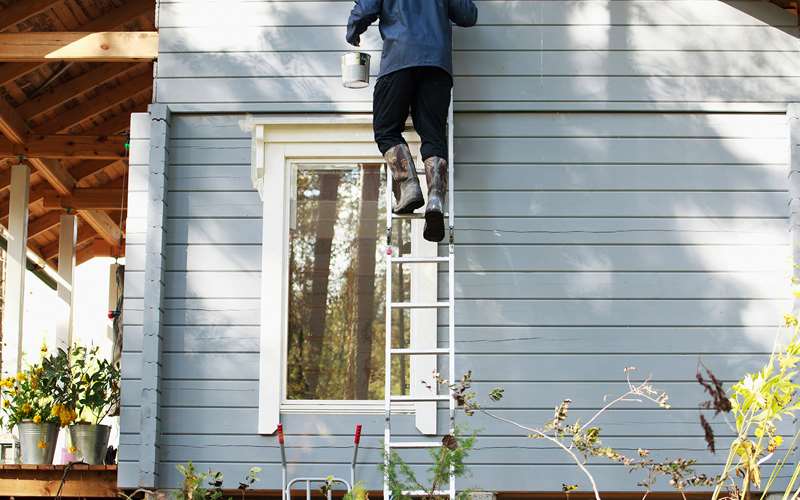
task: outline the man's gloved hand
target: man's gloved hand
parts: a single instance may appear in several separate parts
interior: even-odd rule
[[[355,25],[351,25],[348,30],[346,37],[347,42],[355,47],[359,47],[360,43],[360,35],[356,33]]]

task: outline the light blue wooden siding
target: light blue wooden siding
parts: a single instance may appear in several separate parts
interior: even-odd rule
[[[457,110],[540,110],[544,109],[599,110],[671,109],[678,110],[784,110],[786,103],[797,99],[800,86],[800,45],[795,17],[772,4],[759,0],[721,1],[715,0],[478,0],[479,24],[471,29],[454,28],[455,97]],[[186,0],[161,2],[157,99],[172,106],[173,111],[367,111],[371,109],[371,88],[356,91],[340,86],[339,55],[351,48],[344,41],[344,26],[353,1]],[[362,49],[373,54],[373,74],[378,69],[380,41],[375,25],[363,36]]]
[[[696,407],[704,396],[693,378],[699,358],[727,382],[762,363],[783,312],[789,307],[788,275],[790,268],[787,179],[788,131],[782,114],[554,113],[458,113],[456,118],[457,298],[457,371],[473,370],[481,395],[499,384],[506,388],[506,399],[493,406],[498,413],[534,425],[545,421],[563,397],[574,400],[574,415],[584,419],[603,404],[603,396],[624,390],[624,367],[633,365],[671,395],[673,410],[661,411],[630,405],[610,412],[600,421],[609,443],[633,454],[638,447],[652,447],[654,456],[698,458],[701,472],[716,472],[724,458],[706,453]],[[239,126],[245,114],[172,115],[169,176],[160,479],[163,486],[174,486],[180,481],[174,465],[188,461],[223,471],[233,483],[253,464],[264,467],[259,487],[276,488],[280,485],[280,458],[275,437],[256,435],[261,220],[261,203],[250,183],[250,134]],[[574,466],[558,450],[481,416],[459,421],[482,432],[471,460],[474,475],[460,484],[501,491],[558,491],[562,482],[586,484]],[[364,423],[365,438],[358,474],[378,490],[382,416],[378,416],[284,415],[291,475],[346,475],[354,423]],[[133,486],[138,456],[138,405],[141,358],[126,330],[120,484]],[[635,490],[637,479],[616,466],[592,465],[602,490]],[[394,429],[400,435],[416,436],[412,421],[400,417]],[[715,423],[722,447],[732,438],[729,427]],[[407,458],[422,468],[427,456],[413,452]],[[136,301],[135,287],[127,291],[131,303]]]

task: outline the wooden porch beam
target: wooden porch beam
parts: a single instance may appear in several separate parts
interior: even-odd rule
[[[94,117],[123,102],[143,92],[151,90],[153,78],[151,74],[145,73],[134,78],[104,93],[97,95],[83,105],[74,108],[61,114],[56,118],[36,128],[35,132],[41,134],[55,134],[65,132],[80,123]]]
[[[95,257],[125,257],[124,246],[120,247],[115,245],[111,245],[101,239],[95,239],[92,243],[78,250],[76,257],[76,265],[79,265]]]
[[[123,235],[122,231],[117,223],[106,213],[100,210],[80,210],[78,213],[87,224],[90,225],[101,238],[110,244],[119,246],[122,245]]]
[[[0,62],[48,62],[53,61],[114,62],[153,61],[158,55],[158,32],[114,32],[106,31],[104,32],[44,32],[0,33]]]
[[[26,119],[31,119],[55,108],[76,97],[84,94],[113,79],[119,77],[137,66],[113,64],[104,64],[99,67],[64,83],[54,86],[47,92],[25,102],[16,108],[18,113]]]
[[[109,136],[47,135],[41,136],[29,136],[23,144],[16,144],[4,139],[0,138],[0,156],[23,156],[29,158],[67,158],[90,159],[124,159],[126,155],[125,144],[127,138],[120,136]]]
[[[124,189],[94,188],[78,188],[68,195],[60,195],[56,192],[47,193],[44,197],[44,209],[61,209],[84,210],[90,209],[107,210],[117,210],[124,209],[126,201]]]
[[[15,26],[20,23],[44,11],[53,6],[62,2],[64,0],[25,0],[16,2],[10,6],[0,10],[0,31],[4,31]]]

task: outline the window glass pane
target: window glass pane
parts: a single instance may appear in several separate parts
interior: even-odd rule
[[[294,197],[296,201],[290,238],[287,399],[352,400],[383,399],[384,380],[385,250],[385,176],[383,164],[358,165],[300,165],[297,169]],[[395,356],[393,360],[393,393],[406,395],[408,384],[408,357]],[[394,342],[397,347],[406,346],[410,322],[407,313],[397,311],[393,319]],[[407,300],[409,281],[408,273],[395,270],[395,300]],[[402,241],[403,252],[410,252],[410,223],[396,224],[393,242]]]

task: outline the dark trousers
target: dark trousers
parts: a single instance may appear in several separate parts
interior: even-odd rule
[[[423,160],[434,155],[448,160],[447,129],[447,118],[452,87],[452,78],[446,71],[437,67],[411,67],[382,76],[375,84],[373,103],[373,123],[375,140],[382,154],[391,148],[406,141],[401,136],[410,112],[415,130],[421,138],[421,155]]]

